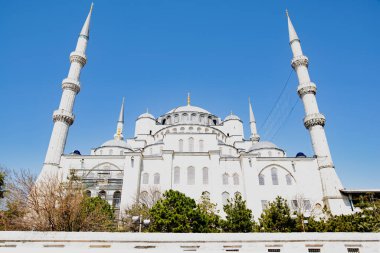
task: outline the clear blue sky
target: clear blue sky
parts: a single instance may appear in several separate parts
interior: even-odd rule
[[[304,114],[302,103],[298,103],[288,118],[287,115],[297,98],[297,79],[293,73],[278,105],[264,126],[262,126],[290,74],[291,51],[289,47],[285,9],[288,8],[305,53],[310,58],[310,77],[318,86],[318,99],[320,110],[327,117],[326,131],[336,168],[345,187],[380,187],[379,179],[380,101],[380,1],[370,0],[319,1],[185,0],[140,0],[114,1],[96,0],[92,19],[87,64],[81,75],[82,88],[75,103],[76,120],[69,132],[66,153],[78,148],[83,154],[113,137],[122,96],[126,96],[126,136],[132,137],[136,117],[148,108],[157,117],[172,108],[186,103],[186,92],[191,91],[193,105],[200,106],[223,118],[232,111],[243,120],[248,138],[248,116],[247,97],[251,96],[260,133],[287,151],[289,157],[300,151],[312,156],[311,141],[302,121]],[[28,168],[38,173],[42,165],[52,129],[52,113],[58,106],[61,94],[60,83],[67,74],[69,65],[68,56],[75,47],[77,37],[92,2],[86,0],[38,1],[0,0],[0,53],[1,57],[0,80],[0,164],[13,169]]]

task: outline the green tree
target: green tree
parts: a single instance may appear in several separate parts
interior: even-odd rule
[[[245,233],[254,231],[255,223],[253,220],[252,211],[246,207],[246,203],[243,199],[240,193],[235,193],[234,198],[230,201],[228,201],[228,204],[223,207],[224,211],[226,214],[226,219],[222,221],[222,227],[224,232],[241,232]]]
[[[75,231],[113,231],[115,228],[115,219],[114,210],[110,204],[105,200],[98,197],[90,197],[84,196],[81,203],[81,214],[78,218],[82,219],[78,222],[79,226],[75,227]]]
[[[150,211],[151,223],[149,227],[149,231],[154,232],[178,232],[182,233],[197,232],[208,232],[207,223],[207,219],[197,206],[193,199],[180,192],[172,190],[169,190],[164,193],[162,198],[152,207]]]
[[[298,231],[296,224],[296,220],[292,219],[291,215],[290,210],[286,201],[282,198],[278,196],[273,202],[269,202],[268,207],[264,210],[259,219],[260,227],[260,232],[289,232]]]
[[[219,211],[217,209],[217,205],[211,202],[209,196],[209,195],[204,192],[203,192],[200,200],[198,203],[197,207],[200,211],[202,215],[202,216],[206,221],[207,227],[204,232],[213,233],[220,232],[221,230],[220,224],[221,222],[219,214],[218,216]]]

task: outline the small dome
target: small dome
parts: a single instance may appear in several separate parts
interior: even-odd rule
[[[125,141],[123,140],[117,140],[113,139],[111,140],[110,140],[102,144],[101,147],[116,147],[130,149],[132,150],[131,146]]]
[[[240,119],[237,115],[231,114],[227,116],[224,120],[224,121],[233,120],[240,120]]]
[[[80,151],[79,150],[75,150],[71,153],[74,155],[81,155]]]
[[[181,106],[173,109],[166,113],[167,114],[178,112],[195,112],[211,114],[211,113],[204,109],[196,106],[188,105],[186,106]]]
[[[155,120],[154,116],[151,114],[147,112],[142,114],[138,117],[138,119],[145,118],[149,118]]]
[[[252,145],[250,149],[247,151],[250,152],[255,150],[264,149],[281,149],[277,147],[278,146],[270,142],[266,141],[261,141],[263,142],[258,142]]]
[[[297,158],[306,158],[307,156],[302,152],[298,152],[296,155]]]

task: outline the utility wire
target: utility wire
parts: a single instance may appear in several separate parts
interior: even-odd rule
[[[298,97],[297,99],[293,106],[286,117],[283,123],[276,131],[272,137],[270,139],[272,142],[273,140],[276,136],[279,131],[287,122],[287,121],[290,117],[295,108],[299,101]]]
[[[273,112],[275,108],[276,108],[279,101],[286,89],[290,79],[293,72],[293,70],[292,68],[287,79],[279,95],[276,100],[276,103],[275,101],[274,105],[271,109],[268,115],[259,129],[262,130],[265,125]]]

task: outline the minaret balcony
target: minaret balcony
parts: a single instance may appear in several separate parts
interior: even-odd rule
[[[80,52],[75,51],[70,54],[70,62],[73,63],[73,62],[77,62],[83,66],[86,64],[87,60],[86,56],[84,56],[86,55]]]
[[[292,65],[293,69],[295,69],[299,66],[304,66],[308,67],[308,65],[309,61],[307,57],[303,55],[299,55],[301,56],[296,56],[292,59],[291,63],[291,67]]]
[[[69,78],[67,78],[62,81],[62,89],[65,90],[63,89],[68,89],[74,91],[76,94],[79,93],[80,89],[80,82]]]
[[[310,82],[306,83],[303,83],[298,85],[297,91],[300,97],[301,97],[306,94],[316,94],[317,88],[315,84],[316,83]]]
[[[53,120],[54,122],[58,121],[65,122],[69,125],[72,125],[75,119],[75,117],[72,113],[62,109],[57,109],[59,110],[54,111],[53,116]]]
[[[324,126],[326,121],[324,115],[320,113],[315,113],[313,114],[307,115],[304,119],[304,126],[308,129],[312,127],[317,125]]]

